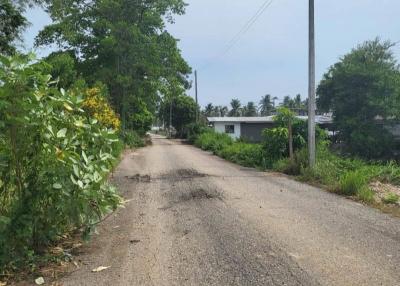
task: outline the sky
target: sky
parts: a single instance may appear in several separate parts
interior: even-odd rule
[[[224,53],[229,43],[266,0],[186,0],[187,6],[185,15],[176,17],[174,24],[167,26],[168,31],[179,39],[179,46],[184,57],[192,68],[198,70],[199,103],[203,106],[209,103],[216,105],[228,105],[232,98],[238,98],[244,105],[250,100],[258,103],[263,95],[270,94],[281,99],[287,95],[293,96],[300,93],[303,99],[307,96],[308,86],[308,0],[275,0],[228,53]],[[379,37],[383,40],[400,41],[400,19],[398,15],[400,8],[400,0],[315,0],[316,44],[316,78],[318,83],[329,67],[362,42]],[[46,13],[37,8],[28,12],[27,16],[31,24],[24,37],[26,49],[32,49],[33,40],[39,30],[45,25],[51,22]],[[396,56],[400,61],[400,43],[392,49]],[[50,50],[45,48],[37,51],[40,56],[46,55]],[[194,96],[193,87],[187,94]]]

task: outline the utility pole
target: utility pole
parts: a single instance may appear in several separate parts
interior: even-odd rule
[[[198,84],[197,75],[197,71],[196,69],[194,73],[195,75],[195,93],[196,109],[196,122],[200,121],[199,120],[198,107]]]
[[[308,109],[308,141],[309,161],[309,165],[312,169],[315,165],[316,158],[315,127],[315,90],[315,33],[314,10],[314,0],[309,0],[309,76]]]
[[[173,99],[171,98],[170,106],[169,119],[169,136],[171,139],[172,135],[172,131],[171,133],[172,125],[172,103]]]

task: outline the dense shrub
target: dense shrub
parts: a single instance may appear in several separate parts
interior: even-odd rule
[[[278,127],[271,129],[265,129],[263,132],[263,145],[266,157],[269,163],[269,166],[272,166],[273,163],[283,158],[288,156],[288,129],[283,127]]]
[[[261,168],[265,168],[264,153],[262,146],[259,144],[255,144],[239,142],[234,143],[226,146],[220,151],[220,156],[228,160],[247,167]]]
[[[273,163],[272,169],[276,171],[284,173],[290,175],[300,175],[302,171],[306,168],[307,168],[308,162],[308,151],[305,147],[303,149],[296,151],[294,155],[294,159],[290,160],[289,158],[283,158]]]
[[[90,88],[85,91],[84,96],[85,96],[83,104],[83,109],[91,116],[99,121],[103,125],[107,127],[112,128],[116,130],[119,130],[121,126],[121,123],[119,118],[114,111],[108,102],[106,95],[106,91],[104,86],[103,88],[97,87],[93,87],[95,88]]]
[[[187,125],[186,125],[184,129],[185,131],[185,136],[188,140],[190,143],[194,143],[198,137],[199,136],[203,133],[207,132],[208,131],[212,131],[211,129],[204,124],[198,123],[192,123]]]
[[[235,142],[234,141],[229,135],[225,134],[217,133],[211,130],[210,130],[199,135],[196,140],[195,143],[196,146],[202,148],[200,149],[211,151],[215,154],[220,154],[221,150],[227,146],[231,145]]]
[[[136,148],[145,146],[145,143],[142,137],[136,132],[132,130],[124,130],[126,131],[121,131],[120,136],[122,140],[125,144],[131,148]]]
[[[42,73],[43,63],[31,65],[26,57],[16,55],[15,59],[0,57],[0,202],[0,265],[10,264],[17,265],[32,258],[46,246],[59,238],[62,234],[75,228],[84,228],[87,235],[104,213],[116,208],[120,200],[113,187],[107,184],[107,176],[115,160],[113,154],[120,144],[115,130],[105,128],[95,119],[83,111],[83,94],[66,92],[52,87],[49,81],[50,77]]]

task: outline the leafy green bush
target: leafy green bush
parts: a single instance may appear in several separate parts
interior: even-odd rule
[[[231,145],[235,142],[234,141],[229,135],[221,133],[217,133],[211,130],[205,132],[198,136],[198,137],[195,142],[196,146],[202,148],[200,149],[211,151],[215,154],[220,154],[221,150],[227,146]]]
[[[289,158],[284,158],[279,160],[275,162],[274,163],[272,167],[275,171],[281,172],[290,175],[300,175],[303,169],[307,167],[308,163],[308,150],[305,148],[302,149],[297,151],[294,155],[294,160],[290,160]]]
[[[264,136],[263,144],[265,155],[268,161],[270,166],[276,161],[280,159],[288,156],[288,128],[279,127],[278,128],[268,129],[263,130],[263,138]]]
[[[26,56],[17,56],[13,58],[0,57],[0,207],[0,266],[8,265],[15,266],[24,264],[63,234],[76,228],[82,228],[88,234],[102,215],[117,207],[120,199],[114,188],[107,183],[107,177],[115,160],[114,151],[119,145],[119,140],[115,130],[105,128],[94,119],[89,117],[82,109],[83,99],[82,94],[70,93],[54,88],[49,81],[50,77],[43,73],[43,62],[32,65]]]
[[[365,175],[361,172],[358,169],[357,171],[353,171],[345,173],[340,179],[339,182],[339,187],[337,191],[338,193],[349,196],[353,196],[357,194],[364,188],[365,188],[367,183],[367,179]]]
[[[184,129],[185,129],[185,134],[186,140],[187,138],[190,143],[194,143],[200,134],[210,131],[210,128],[205,125],[206,124],[196,123],[192,123],[187,125],[186,125]]]
[[[145,145],[145,143],[142,137],[136,132],[132,130],[126,130],[120,132],[120,137],[125,144],[131,148],[135,148],[144,147]]]
[[[265,168],[264,156],[263,147],[259,144],[244,143],[240,142],[236,142],[230,145],[225,145],[224,147],[220,152],[220,156],[228,160],[247,167],[261,168]]]

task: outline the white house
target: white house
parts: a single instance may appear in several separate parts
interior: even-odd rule
[[[262,130],[268,128],[272,128],[276,125],[272,115],[267,117],[208,117],[207,119],[209,123],[213,126],[215,131],[219,133],[225,133],[229,135],[234,139],[245,138],[251,141],[257,142],[262,140]],[[326,126],[332,123],[332,117],[324,115],[318,115],[315,122],[321,126]],[[295,116],[302,120],[307,120],[309,116]]]

